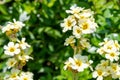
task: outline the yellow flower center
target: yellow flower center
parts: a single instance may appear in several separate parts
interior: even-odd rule
[[[111,50],[112,48],[112,46],[109,46],[106,48]]]
[[[72,24],[70,20],[68,20],[67,23],[68,27],[71,27]]]
[[[112,66],[112,69],[116,71],[117,69],[117,67],[116,66]]]
[[[88,23],[84,23],[82,26],[82,29],[85,30],[89,28],[89,27]]]
[[[97,72],[100,77],[102,75],[102,71],[100,70],[97,71]]]
[[[113,57],[116,55],[113,53],[111,53],[110,56]]]
[[[9,51],[12,52],[16,51],[15,50],[15,48],[14,47],[10,47]]]
[[[77,33],[81,33],[81,30],[79,29],[76,30]]]
[[[77,60],[75,62],[77,66],[81,66],[82,64],[82,62]]]
[[[16,74],[12,74],[11,77],[12,78],[16,78],[18,76]]]
[[[15,63],[12,61],[11,60],[10,65],[13,65]]]
[[[23,80],[27,80],[29,79],[25,77]]]
[[[107,70],[107,73],[111,73],[111,71],[109,70]]]
[[[105,67],[109,64],[107,63],[106,63],[101,64]]]
[[[86,18],[84,16],[80,16],[81,20],[82,19]]]
[[[72,43],[74,41],[73,37],[72,39],[70,39],[69,38],[68,43]]]

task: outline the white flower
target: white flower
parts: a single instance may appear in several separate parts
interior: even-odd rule
[[[119,57],[120,52],[119,54],[119,52],[112,52],[105,54],[105,57],[111,61],[113,62],[114,60],[117,61],[118,61]]]
[[[96,53],[95,52],[97,48],[93,46],[94,47],[90,47],[88,50],[88,52],[92,53]]]
[[[8,69],[12,67],[14,67],[17,62],[15,58],[9,58],[7,62],[6,63],[6,64],[8,68]]]
[[[80,23],[89,19],[90,20],[94,22],[95,21],[93,17],[93,12],[89,9],[85,9],[87,10],[84,10],[74,16],[80,20],[79,23]]]
[[[65,62],[64,70],[71,69],[72,62],[74,62],[74,60],[70,57],[69,57],[68,61]]]
[[[26,25],[22,23],[23,22],[17,21],[14,19],[13,18],[14,24],[13,22],[14,28],[15,29],[19,30],[24,26]]]
[[[30,59],[34,59],[28,55],[19,55],[18,58],[19,60],[24,61],[28,61]]]
[[[83,49],[86,48],[90,48],[91,44],[90,46],[90,43],[89,43],[87,38],[81,38],[79,42],[80,42],[80,44]]]
[[[20,80],[33,80],[33,74],[29,72],[22,72],[20,75]]]
[[[21,38],[23,39],[21,41],[17,40],[19,44],[20,48],[25,49],[28,47],[30,47],[30,45],[29,44],[25,42],[25,38]]]
[[[109,62],[108,60],[101,60],[100,64],[101,66],[106,68],[108,66]]]
[[[70,37],[66,39],[64,45],[68,46],[70,44],[76,43],[75,42],[74,36],[70,36]]]
[[[88,19],[88,20],[84,22],[81,24],[80,25],[80,26],[82,30],[83,35],[84,34],[88,34],[92,33],[96,31],[96,27],[97,27],[96,23],[95,23]]]
[[[89,9],[84,10],[82,12],[82,16],[85,16],[87,18],[93,16],[94,12]]]
[[[15,23],[9,22],[8,23],[4,28],[3,26],[2,31],[3,33],[11,30],[18,31],[26,24],[21,23],[23,22],[17,21],[14,19],[13,18],[14,22]]]
[[[32,80],[34,79],[30,79],[32,78],[26,75],[23,76],[22,77],[21,75],[20,80]]]
[[[65,62],[64,70],[68,69],[69,70],[75,70],[79,72],[85,71],[84,70],[84,69],[89,67],[92,62],[91,60],[89,61],[88,62],[88,57],[86,56],[81,56],[80,54],[76,54],[76,56],[75,54],[73,58],[69,57],[71,58],[67,59],[69,60]]]
[[[15,54],[19,54],[20,53],[19,44],[18,43],[14,44],[13,42],[9,42],[7,46],[5,44],[4,49],[5,49],[4,53],[7,55],[14,56]]]
[[[18,75],[20,72],[20,70],[14,68],[11,70],[11,74],[9,75],[9,79],[7,80],[20,80]]]
[[[66,13],[77,14],[85,8],[77,7],[76,3],[75,5],[71,6],[70,9],[71,10],[66,10]]]
[[[112,72],[116,72],[120,70],[120,65],[119,67],[118,63],[111,63],[110,65],[112,69]]]
[[[29,20],[30,16],[27,16],[27,12],[22,12],[24,13],[21,13],[19,17],[19,21],[23,22]]]
[[[2,29],[3,34],[4,33],[11,30],[12,29],[14,29],[14,26],[10,23],[9,23],[4,27]]]
[[[104,71],[104,67],[103,69],[102,67],[94,71],[92,75],[94,77],[92,78],[97,78],[97,80],[103,80],[103,77],[105,73]]]
[[[111,77],[115,79],[119,77],[118,74],[120,71],[120,65],[117,64],[119,63],[111,63],[110,66],[112,71],[111,75],[113,76]]]
[[[107,66],[105,70],[105,72],[104,76],[107,76],[111,74],[112,73],[112,69],[111,66]]]
[[[108,38],[104,38],[104,42],[99,43],[100,46],[102,46],[108,43],[109,39],[108,41]]]
[[[80,38],[82,33],[82,31],[80,27],[78,26],[74,26],[73,29],[73,34],[76,38]]]
[[[102,47],[98,49],[97,52],[98,53],[101,55],[106,53],[105,52],[103,47]]]
[[[73,61],[70,63],[72,63],[72,67],[71,65],[72,69],[79,71],[77,72],[81,72],[85,70],[84,69],[89,67],[89,64],[85,62],[88,62],[88,57],[86,56],[81,56],[80,54],[76,54],[78,55],[75,55]]]
[[[110,52],[114,52],[112,51],[116,52],[117,50],[117,49],[114,44],[114,41],[113,40],[109,40],[103,47],[105,52],[109,53]]]
[[[61,27],[63,27],[63,32],[65,32],[69,30],[72,30],[72,28],[76,23],[76,22],[73,16],[69,16],[68,18],[64,19],[64,23],[61,23]]]

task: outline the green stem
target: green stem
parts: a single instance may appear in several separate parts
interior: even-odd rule
[[[73,72],[73,80],[78,80],[78,76],[77,72]]]

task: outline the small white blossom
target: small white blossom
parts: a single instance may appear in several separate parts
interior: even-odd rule
[[[20,53],[19,44],[18,43],[14,44],[13,42],[9,42],[7,46],[5,44],[4,49],[6,50],[3,52],[7,55],[13,56]]]
[[[103,80],[103,77],[105,73],[104,71],[105,71],[103,67],[99,67],[98,69],[94,71],[92,75],[93,75],[93,78],[97,78],[97,80]]]
[[[17,21],[14,19],[13,18],[14,22],[12,23],[13,22],[8,22],[8,24],[4,27],[2,29],[3,34],[4,33],[11,30],[12,31],[17,31],[21,30],[21,28],[26,24],[21,23],[23,22]]]
[[[67,46],[70,44],[74,44],[75,42],[74,36],[70,36],[70,37],[66,39],[64,45]]]
[[[70,63],[72,63],[72,67],[71,65],[72,69],[79,71],[77,72],[81,72],[84,71],[85,68],[88,68],[89,65],[85,62],[88,62],[88,60],[87,56],[82,56],[78,54],[76,56],[75,54],[73,61]]]
[[[21,38],[23,39],[21,41],[17,40],[19,44],[20,48],[25,49],[28,47],[30,47],[30,45],[29,44],[25,42],[25,38]]]
[[[11,74],[5,76],[4,79],[5,80],[20,80],[19,75],[18,75],[20,72],[20,70],[13,68],[12,67]]]
[[[33,74],[29,72],[22,72],[20,75],[20,80],[33,80]]]
[[[76,23],[76,22],[73,16],[69,16],[68,18],[64,19],[64,23],[61,23],[61,27],[63,27],[63,32],[65,32],[69,30],[72,30],[72,28]]]
[[[19,55],[18,58],[19,60],[24,61],[28,61],[30,59],[34,59],[28,55]]]
[[[73,34],[76,38],[80,38],[82,34],[82,31],[80,27],[78,26],[74,26],[73,29]]]
[[[85,71],[83,70],[91,66],[89,65],[93,62],[91,61],[92,60],[88,61],[88,57],[86,56],[81,56],[80,54],[76,54],[76,56],[75,54],[73,58],[69,57],[71,58],[67,59],[69,60],[65,62],[64,70],[68,69],[69,70],[75,70],[79,72]]]
[[[91,47],[90,43],[89,43],[87,38],[80,38],[80,42],[79,40],[81,46],[83,49],[86,48],[90,48]]]
[[[75,5],[71,6],[70,9],[71,10],[66,10],[66,13],[77,14],[85,8],[77,7],[76,3]]]
[[[6,63],[6,64],[8,68],[8,69],[12,67],[14,67],[17,62],[15,58],[9,58],[7,62]]]
[[[88,19],[88,20],[84,22],[81,24],[80,23],[81,30],[82,28],[82,33],[85,34],[89,34],[95,32],[96,30],[97,25],[95,23]]]
[[[26,25],[22,23],[23,22],[17,21],[14,19],[13,18],[14,24],[13,22],[14,28],[14,29],[18,29],[19,30],[24,26]]]
[[[23,22],[29,20],[30,16],[27,16],[27,12],[22,12],[24,13],[21,13],[19,17],[19,21]]]
[[[64,70],[71,69],[72,69],[71,66],[72,66],[72,62],[74,62],[74,61],[70,56],[68,60],[68,61],[65,62]]]
[[[96,53],[94,52],[98,49],[97,48],[93,46],[94,47],[90,47],[88,50],[88,52],[92,53]]]
[[[117,61],[118,61],[119,57],[120,52],[119,54],[119,52],[111,52],[107,54],[105,54],[105,56],[106,58],[113,62],[114,60]]]

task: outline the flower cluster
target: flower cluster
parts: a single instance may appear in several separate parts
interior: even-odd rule
[[[6,64],[7,64],[7,67],[10,68],[14,67],[21,66],[21,67],[25,65],[26,61],[28,61],[28,60],[33,58],[31,57],[26,53],[25,52],[26,49],[30,47],[30,45],[27,45],[29,44],[25,42],[25,38],[21,38],[23,39],[21,41],[17,40],[17,43],[13,42],[9,42],[7,46],[6,44],[4,47],[4,51],[5,49],[4,53],[9,56],[13,58],[9,58]]]
[[[119,53],[120,46],[120,45],[119,45],[117,40],[110,40],[107,38],[105,38],[103,43],[102,41],[100,44],[101,47],[96,51],[101,55],[105,55],[106,59],[109,59],[112,63],[114,61],[118,61],[119,59],[120,51]]]
[[[94,19],[93,16],[94,13],[89,9],[85,9],[80,7],[78,7],[75,5],[74,5],[69,9],[71,10],[66,10],[66,12],[70,14],[67,18],[65,18],[63,23],[61,23],[61,27],[63,27],[63,32],[65,32],[69,30],[72,30],[72,34],[77,38],[82,38],[80,37],[84,34],[89,34],[95,32],[97,27],[98,27],[97,24],[96,24]]]
[[[5,75],[4,80],[33,80],[33,73],[29,72],[22,72],[19,70],[14,68],[12,69],[11,70],[11,74],[9,74]]]
[[[104,77],[108,77],[109,76],[114,79],[120,78],[120,65],[117,63],[110,62],[109,60],[101,60],[100,64],[97,65],[94,72],[93,73],[93,78],[97,78],[97,80],[103,80]]]
[[[22,38],[20,41],[17,37],[18,36],[14,36],[12,35],[16,35],[18,31],[20,31],[24,25],[22,22],[18,21],[15,21],[14,19],[14,23],[10,22],[4,27],[3,26],[2,31],[4,34],[5,32],[8,37],[9,37],[10,41],[7,45],[4,45],[4,54],[9,57],[11,57],[7,60],[6,65],[7,69],[10,69],[11,70],[11,74],[9,76],[8,74],[6,78],[6,75],[4,80],[33,80],[32,77],[34,75],[31,75],[32,73],[31,74],[20,71],[18,70],[22,70],[23,67],[29,59],[33,59],[32,56],[31,58],[27,52],[31,46],[26,42],[25,43],[26,38]]]
[[[64,70],[70,70],[78,72],[80,72],[85,71],[83,70],[87,68],[92,66],[89,65],[94,61],[88,59],[88,56],[82,56],[82,50],[87,49],[85,48],[90,48],[91,46],[89,42],[89,39],[86,37],[84,36],[95,32],[97,27],[98,27],[93,17],[94,12],[89,9],[85,9],[77,6],[78,5],[72,5],[74,6],[70,7],[70,10],[66,10],[66,13],[71,14],[66,18],[65,18],[63,23],[61,23],[61,27],[63,28],[63,32],[72,31],[72,35],[71,35],[67,38],[66,39],[64,45],[66,46],[70,45],[73,49],[74,50],[74,54],[73,59],[71,56],[68,60],[68,61],[65,62]]]
[[[118,62],[117,62],[119,59],[120,51],[119,53],[120,47],[120,46],[117,40],[113,40],[106,38],[103,40],[105,41],[98,44],[102,47],[98,48],[97,52],[101,55],[105,57],[107,60],[101,60],[101,63],[97,65],[94,72],[93,73],[93,78],[97,78],[97,80],[103,80],[103,78],[108,77],[110,77],[114,79],[120,78],[120,66]]]
[[[8,23],[4,28],[3,26],[2,31],[4,34],[5,32],[7,36],[11,36],[9,35],[14,34],[21,30],[23,26],[24,26],[26,25],[19,21],[16,21],[14,18],[14,22],[8,22]]]

